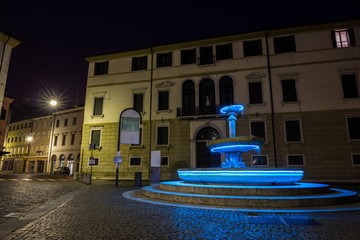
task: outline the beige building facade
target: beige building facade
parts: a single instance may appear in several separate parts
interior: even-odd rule
[[[57,111],[50,115],[35,118],[9,123],[7,128],[4,146],[4,151],[10,152],[2,157],[0,169],[18,173],[53,173],[55,168],[61,166],[69,167],[71,175],[79,171],[80,157],[80,149],[82,137],[82,128],[84,107],[79,107]]]
[[[5,91],[6,84],[11,55],[13,48],[17,47],[21,42],[17,39],[9,35],[2,32],[0,32],[0,106],[3,106],[3,98]]]
[[[360,65],[360,20],[348,21],[247,33],[159,46],[139,50],[87,57],[89,68],[84,117],[82,146],[83,156],[82,172],[90,172],[89,157],[95,157],[95,163],[92,167],[93,178],[115,178],[116,168],[113,159],[119,149],[124,161],[119,164],[119,179],[133,179],[136,172],[142,172],[143,179],[150,179],[150,157],[152,151],[161,151],[161,180],[177,179],[177,168],[218,167],[224,160],[224,156],[209,153],[205,145],[209,139],[229,136],[226,117],[219,114],[220,107],[231,104],[243,104],[244,110],[236,125],[236,136],[253,135],[266,139],[260,153],[249,152],[242,155],[247,167],[260,167],[297,168],[304,169],[304,179],[327,180],[351,180],[360,178],[360,85],[359,81]],[[140,128],[140,145],[118,144],[120,115],[126,108],[133,108],[139,111],[142,117]],[[95,150],[89,150],[89,144],[96,144]]]
[[[49,139],[51,146],[49,153],[49,163],[48,172],[53,173],[55,168],[61,166],[69,167],[71,176],[74,173],[79,171],[80,157],[80,149],[82,137],[82,127],[84,112],[84,107],[76,107],[78,108],[73,108],[55,112],[52,118],[53,123],[52,134],[52,139],[49,134]]]
[[[26,120],[10,123],[7,124],[7,130],[5,136],[5,140],[3,148],[5,152],[9,152],[10,153],[3,156],[1,162],[1,169],[5,171],[9,171],[18,173],[25,172],[35,172],[36,170],[35,165],[32,165],[30,170],[27,160],[30,152],[30,142],[28,141],[28,137],[32,136],[32,125],[33,123],[31,119]]]

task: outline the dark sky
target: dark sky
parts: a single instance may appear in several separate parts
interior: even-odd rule
[[[360,18],[360,0],[334,2],[326,1],[281,1],[246,1],[240,0],[202,1],[128,1],[118,0],[86,1],[74,0],[70,1],[2,0],[0,6],[0,30],[21,40],[22,44],[13,50],[7,82],[8,95],[15,98],[15,104],[26,103],[37,104],[41,106],[49,95],[61,96],[65,108],[69,106],[84,104],[87,75],[87,63],[83,57],[87,56],[134,49],[163,44],[257,30],[302,25],[348,19]]]

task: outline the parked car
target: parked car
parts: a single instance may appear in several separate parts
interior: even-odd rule
[[[63,167],[59,167],[55,168],[54,173],[55,174],[66,175],[64,174],[69,175],[70,173],[70,169],[67,167],[61,166]]]

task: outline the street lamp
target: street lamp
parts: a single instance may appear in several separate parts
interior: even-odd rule
[[[55,115],[54,110],[55,110],[58,103],[55,99],[53,99],[49,101],[50,106],[51,104],[53,118],[52,121],[51,128],[52,126],[51,133],[50,142],[49,146],[48,159],[48,166],[50,165],[49,173],[52,173],[53,170],[54,169],[52,168],[56,166],[52,166],[52,161],[51,156],[53,145],[52,147],[53,143],[54,128],[55,122]]]
[[[56,106],[57,105],[57,101],[55,100],[51,100],[50,103],[51,106]]]
[[[26,139],[27,142],[29,143],[34,139],[30,136],[28,136]]]

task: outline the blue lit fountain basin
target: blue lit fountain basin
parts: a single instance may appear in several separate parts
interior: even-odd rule
[[[186,182],[190,183],[215,184],[225,184],[248,185],[290,185],[295,184],[302,179],[303,175],[303,170],[297,169],[282,169],[268,168],[264,169],[256,168],[206,168],[202,169],[177,169],[179,178]]]
[[[247,152],[253,150],[260,150],[260,147],[263,143],[263,139],[258,137],[248,136],[239,136],[237,137],[227,138],[223,138],[212,140],[211,140],[207,143],[207,147],[211,150],[211,152],[223,153],[236,152]]]

